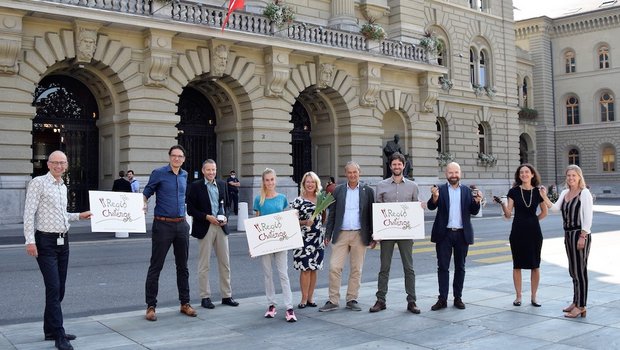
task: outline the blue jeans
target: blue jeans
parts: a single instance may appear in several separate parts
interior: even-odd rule
[[[447,300],[449,288],[449,267],[452,254],[454,255],[454,268],[455,270],[453,280],[453,296],[456,298],[461,298],[465,275],[465,262],[468,251],[468,245],[465,240],[463,231],[455,231],[447,230],[446,237],[441,241],[436,243],[436,251],[438,263],[438,271],[439,299]]]
[[[68,237],[64,237],[64,245],[57,245],[58,235],[44,234],[38,231],[35,234],[35,240],[38,252],[37,261],[44,280],[46,300],[45,306],[43,326],[45,334],[51,334],[56,338],[64,337],[65,332],[63,326],[63,318],[61,304],[64,297],[69,257],[69,244]]]

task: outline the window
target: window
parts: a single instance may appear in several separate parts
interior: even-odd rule
[[[610,67],[609,62],[609,50],[607,46],[601,46],[598,51],[599,63],[599,69],[605,69]]]
[[[600,98],[600,104],[601,122],[610,122],[615,120],[614,115],[614,98],[608,93],[603,93]]]
[[[565,65],[566,73],[572,73],[576,72],[576,65],[575,54],[573,51],[569,51],[565,53]]]
[[[447,47],[446,42],[442,39],[439,38],[438,40],[440,44],[441,49],[437,54],[437,61],[440,66],[448,67],[447,66],[448,62],[447,61]]]
[[[436,124],[437,134],[438,132],[439,137],[437,140],[437,152],[440,153],[448,152],[447,142],[448,134],[447,128],[447,124],[445,119],[441,117],[438,117]]]
[[[579,124],[579,101],[577,97],[572,96],[567,99],[566,103],[566,107],[567,125],[572,125]]]
[[[477,83],[475,73],[475,62],[476,58],[473,49],[470,49],[470,81],[472,85],[475,85]]]
[[[480,85],[487,86],[488,86],[486,78],[487,78],[486,61],[485,59],[486,55],[484,51],[480,51],[479,68],[478,66],[479,73],[478,80]]]
[[[579,152],[577,149],[573,148],[569,150],[568,155],[568,163],[569,165],[573,164],[579,166],[580,164]]]
[[[485,87],[492,88],[491,63],[491,56],[489,53],[488,48],[478,49],[474,47],[470,47],[470,64],[469,69],[470,77],[470,81],[473,87],[479,86],[480,87]]]
[[[615,172],[615,151],[613,147],[608,146],[603,149],[602,155],[603,171],[604,172]]]
[[[478,131],[479,149],[479,153],[487,154],[487,151],[486,136],[486,132],[485,128],[482,124],[478,124]]]
[[[528,106],[529,108],[528,101],[528,83],[526,78],[524,78],[523,81],[522,90],[523,106],[527,108]]]

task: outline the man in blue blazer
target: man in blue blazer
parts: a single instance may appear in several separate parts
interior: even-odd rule
[[[215,161],[208,158],[203,164],[202,171],[204,178],[193,182],[190,186],[187,197],[188,214],[193,218],[191,235],[199,239],[199,247],[198,280],[201,298],[201,306],[210,309],[215,307],[211,300],[211,291],[208,274],[210,269],[210,258],[211,252],[214,248],[218,263],[220,289],[222,304],[232,306],[240,305],[232,297],[230,277],[230,269],[227,218],[225,214],[225,209],[228,205],[228,196],[227,185],[224,181],[216,179],[217,169]]]
[[[447,297],[449,289],[449,267],[452,254],[454,255],[454,271],[453,286],[454,306],[459,309],[465,309],[465,305],[461,299],[465,273],[465,262],[469,245],[474,243],[474,235],[471,220],[471,215],[475,215],[479,212],[482,193],[478,190],[473,191],[465,185],[460,184],[461,172],[459,163],[453,162],[447,165],[445,173],[448,183],[438,186],[434,186],[431,190],[432,195],[426,204],[429,210],[438,209],[432,229],[431,242],[435,242],[438,265],[438,274],[439,294],[438,301],[430,309],[434,311],[447,307]]]
[[[362,311],[357,301],[361,281],[362,269],[367,247],[370,245],[374,247],[374,243],[372,239],[372,204],[375,200],[374,190],[370,186],[359,183],[360,173],[360,168],[357,163],[350,161],[345,167],[345,172],[347,179],[347,183],[338,185],[333,193],[335,202],[330,206],[325,235],[325,246],[333,242],[330,260],[329,279],[329,299],[324,306],[318,310],[322,312],[333,311],[339,308],[341,280],[342,271],[348,255],[350,269],[346,299],[346,308],[355,311]]]

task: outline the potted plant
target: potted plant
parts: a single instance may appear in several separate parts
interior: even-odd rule
[[[497,91],[495,88],[487,86],[485,86],[484,89],[488,97],[494,97]]]
[[[380,25],[375,23],[376,20],[373,18],[369,18],[367,24],[362,25],[360,32],[364,37],[365,39],[369,40],[380,41],[385,39],[386,35],[385,31]]]
[[[437,159],[438,161],[438,165],[442,167],[445,166],[451,162],[455,159],[455,156],[452,154],[448,152],[440,152],[438,155]]]
[[[482,96],[486,91],[485,92],[485,87],[479,84],[474,83],[473,85],[472,83],[472,88],[476,96]]]
[[[268,18],[269,21],[274,24],[279,28],[281,28],[286,25],[292,23],[295,17],[295,14],[292,8],[288,5],[284,4],[282,0],[274,0],[273,2],[267,5],[263,12],[263,15]]]
[[[420,40],[419,45],[425,49],[429,53],[435,55],[443,51],[444,47],[443,46],[443,42],[438,38],[434,32],[430,31],[426,31],[422,39]]]
[[[519,118],[532,120],[536,118],[537,118],[538,114],[537,110],[526,107],[522,107],[520,111],[518,113]]]
[[[497,158],[495,155],[491,154],[482,153],[478,153],[478,165],[486,167],[491,167],[495,166],[497,162]]]

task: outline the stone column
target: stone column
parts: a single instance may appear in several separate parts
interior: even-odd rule
[[[329,27],[335,29],[346,30],[355,32],[359,29],[355,15],[354,0],[332,0],[331,3],[331,16],[328,23]]]

